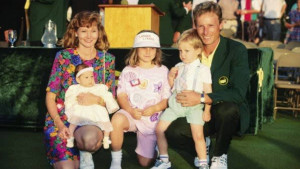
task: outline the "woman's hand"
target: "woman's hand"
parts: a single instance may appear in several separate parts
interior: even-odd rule
[[[69,138],[70,134],[70,132],[68,128],[67,128],[63,122],[59,117],[60,117],[57,111],[57,103],[55,102],[56,96],[56,94],[51,92],[47,92],[46,95],[46,103],[47,109],[53,120],[55,125],[58,129],[58,133],[57,131],[58,137],[62,138],[60,139],[65,139]]]
[[[103,99],[99,96],[97,96],[91,93],[80,93],[77,97],[78,104],[86,106],[97,104],[100,104],[101,106],[105,106],[105,103]]]
[[[63,123],[59,123],[61,124],[57,125],[58,129],[58,136],[62,139],[68,139],[70,136],[70,132],[69,128],[67,128]]]

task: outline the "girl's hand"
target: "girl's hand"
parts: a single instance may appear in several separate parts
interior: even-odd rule
[[[178,72],[178,68],[176,67],[175,67],[171,68],[171,70],[169,72],[168,76],[168,80],[170,87],[173,87],[174,83],[174,80],[177,76]]]
[[[205,122],[207,122],[211,120],[211,115],[209,111],[204,111],[202,117]]]
[[[105,106],[105,103],[103,99],[99,96],[97,96],[93,94],[88,92],[89,93],[80,93],[77,97],[78,104],[86,106],[97,104],[99,104],[103,106]]]
[[[155,106],[149,106],[151,107],[147,107],[146,110],[145,108],[142,115],[145,116],[149,116],[153,115],[156,111]]]
[[[137,120],[140,120],[142,116],[142,110],[141,109],[133,108],[131,112],[130,113],[133,118]]]
[[[58,136],[62,139],[68,139],[70,137],[70,133],[69,128],[67,128],[64,124],[60,124],[59,126],[58,124]]]
[[[176,77],[178,72],[178,68],[176,67],[172,67],[170,71],[169,72],[168,77],[171,81],[171,78],[173,81]]]

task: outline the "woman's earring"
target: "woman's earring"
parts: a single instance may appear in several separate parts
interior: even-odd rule
[[[77,33],[76,35],[75,33],[75,37],[78,37]]]

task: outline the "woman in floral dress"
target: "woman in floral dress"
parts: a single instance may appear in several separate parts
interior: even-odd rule
[[[95,82],[105,84],[109,87],[110,91],[115,95],[115,77],[114,72],[115,60],[114,56],[106,52],[109,47],[109,45],[106,34],[103,27],[100,22],[99,14],[92,12],[82,12],[73,17],[69,25],[62,41],[65,48],[57,53],[53,64],[47,88],[46,101],[47,111],[44,130],[47,155],[47,157],[51,165],[55,168],[79,168],[79,149],[80,151],[80,168],[94,168],[91,152],[95,152],[101,147],[103,135],[99,127],[93,126],[84,126],[78,127],[74,134],[76,145],[74,148],[66,148],[66,140],[69,136],[70,133],[68,127],[67,117],[65,114],[64,101],[65,93],[69,86],[76,83],[74,75],[75,67],[78,65],[83,63],[91,67],[93,67],[94,71]],[[104,102],[102,98],[90,93],[81,93],[77,98],[79,104],[84,105],[100,104],[104,106]]]

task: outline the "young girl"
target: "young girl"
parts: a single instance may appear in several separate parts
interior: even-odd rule
[[[118,102],[121,108],[112,118],[112,124],[114,129],[111,133],[112,147],[112,160],[110,169],[121,169],[122,148],[124,132],[137,132],[137,146],[135,151],[137,155],[140,165],[144,166],[148,166],[155,160],[155,149],[156,143],[155,128],[160,114],[167,106],[167,100],[170,95],[170,87],[168,83],[168,70],[166,66],[161,65],[161,54],[159,38],[154,32],[145,30],[138,33],[135,38],[133,48],[125,62],[127,66],[123,70],[119,78],[117,97]]]
[[[65,100],[65,112],[68,118],[68,122],[70,122],[69,131],[70,129],[70,136],[67,142],[67,147],[74,147],[74,139],[73,134],[75,130],[78,125],[96,125],[104,131],[103,145],[105,149],[108,149],[111,142],[109,139],[109,134],[113,129],[109,119],[108,112],[113,113],[119,109],[119,107],[117,103],[113,97],[112,93],[108,91],[108,87],[103,84],[95,84],[93,72],[93,67],[89,67],[84,64],[79,64],[75,70],[75,74],[76,80],[78,84],[71,85],[68,89],[66,93]],[[87,106],[78,104],[77,97],[80,93],[89,93],[87,92],[94,94],[103,98],[106,105],[106,107],[96,104]]]
[[[171,69],[168,78],[173,93],[168,102],[169,106],[161,116],[156,129],[156,133],[158,141],[158,146],[160,154],[159,158],[156,162],[155,166],[151,169],[167,169],[171,167],[171,162],[169,162],[169,158],[167,150],[168,148],[167,141],[165,137],[165,132],[172,121],[173,121],[180,117],[186,117],[188,123],[190,123],[192,134],[200,164],[200,169],[209,169],[206,157],[206,145],[204,139],[203,129],[204,121],[210,121],[210,105],[205,104],[204,113],[203,110],[204,104],[189,107],[188,103],[181,104],[176,102],[176,95],[184,90],[193,90],[199,93],[212,93],[211,84],[212,83],[210,69],[200,63],[199,56],[201,56],[202,48],[202,43],[195,29],[189,29],[182,34],[178,41],[178,46],[181,62]],[[200,102],[204,102],[203,95]]]

